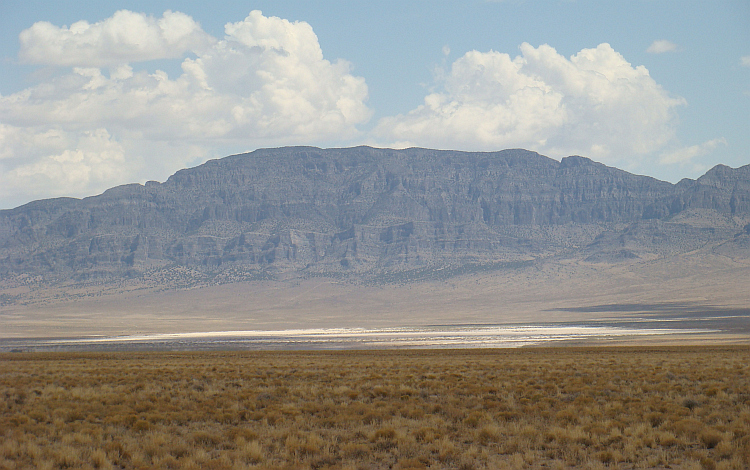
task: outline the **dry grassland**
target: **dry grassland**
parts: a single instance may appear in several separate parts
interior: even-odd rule
[[[504,350],[219,353],[115,353],[111,354],[27,353],[0,355],[0,469],[30,468],[161,469],[328,468],[355,469],[620,468],[750,469],[750,349],[743,347],[700,348],[544,349]]]

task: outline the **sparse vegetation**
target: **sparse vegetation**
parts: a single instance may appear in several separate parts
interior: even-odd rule
[[[384,271],[367,280],[367,282],[374,285],[393,284],[402,285],[414,282],[444,280],[457,276],[504,270],[523,269],[534,265],[534,260],[515,260],[513,261],[500,261],[480,263],[465,263],[455,265],[445,264],[438,266],[428,266],[409,270],[389,271]]]
[[[474,469],[489,468],[647,468],[742,469],[750,467],[750,347],[702,348],[539,349],[503,350],[216,353],[21,353],[0,355],[0,469],[31,468],[164,468],[169,469],[314,468]]]

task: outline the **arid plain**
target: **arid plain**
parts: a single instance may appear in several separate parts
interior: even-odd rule
[[[134,284],[108,290],[67,292],[65,300],[56,299],[55,290],[33,293],[27,304],[2,307],[2,344],[11,351],[19,338],[74,338],[131,334],[315,328],[383,328],[396,326],[574,324],[684,330],[675,334],[598,336],[558,342],[556,348],[329,351],[240,351],[168,352],[176,345],[139,343],[134,349],[162,349],[154,354],[118,348],[119,352],[8,352],[0,354],[0,468],[345,469],[458,469],[608,468],[743,469],[750,465],[750,389],[747,279],[750,273],[747,257],[728,257],[713,247],[669,257],[604,264],[561,258],[496,269],[461,273],[437,280],[411,280],[358,284],[330,278],[285,279],[157,292]]]
[[[412,351],[133,353],[20,353],[0,355],[0,468],[193,469],[498,469],[571,468],[744,469],[750,465],[750,350],[747,346],[701,347],[582,348]]]
[[[645,336],[637,338],[642,342],[670,344],[676,341],[747,343],[750,332],[748,309],[750,305],[750,258],[724,256],[712,247],[669,257],[612,264],[587,263],[576,259],[543,260],[515,267],[461,274],[438,280],[354,284],[343,279],[315,278],[248,282],[159,292],[136,283],[99,290],[93,288],[65,293],[60,301],[54,288],[28,297],[27,304],[0,307],[0,317],[3,325],[2,338],[110,336],[140,334],[302,329],[307,328],[364,328],[415,327],[434,325],[519,325],[544,323],[627,324],[638,322],[643,327],[653,326],[711,330],[700,334]],[[633,341],[624,337],[607,341]]]

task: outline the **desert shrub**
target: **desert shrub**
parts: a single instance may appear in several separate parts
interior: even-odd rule
[[[346,458],[354,460],[359,460],[363,459],[367,457],[371,454],[370,447],[364,444],[358,443],[345,443],[341,448],[341,452]]]
[[[384,427],[386,428],[381,428],[375,431],[371,439],[374,442],[380,440],[392,440],[396,438],[396,430],[392,427]]]
[[[677,434],[690,438],[695,438],[698,434],[704,427],[704,424],[698,420],[693,418],[686,418],[680,420],[675,423],[672,427]]]
[[[434,441],[441,436],[441,432],[431,427],[427,427],[423,426],[414,430],[412,433],[416,441],[422,443],[429,443]]]
[[[690,410],[692,410],[700,406],[701,404],[700,402],[694,399],[688,398],[687,398],[683,400],[682,405],[686,408]]]
[[[750,347],[705,348],[468,350],[334,352],[46,354],[0,355],[0,468],[173,468],[342,468],[552,468],[701,468],[714,465],[717,470],[750,468],[750,366],[745,363]]]
[[[723,438],[723,434],[713,429],[706,429],[700,433],[700,440],[705,447],[709,449],[715,448],[718,444],[722,442]]]
[[[427,462],[416,458],[408,458],[404,459],[401,459],[394,468],[398,470],[423,470],[427,468]]]
[[[704,457],[700,458],[700,464],[702,469],[707,470],[716,470],[717,466],[715,461],[712,459],[708,457]]]
[[[133,431],[139,432],[151,430],[151,424],[147,421],[142,419],[138,419],[133,423],[132,427]]]
[[[196,431],[191,433],[189,437],[190,442],[195,446],[204,447],[208,447],[212,448],[216,447],[223,442],[223,437],[215,433],[207,431]]]
[[[112,465],[107,456],[106,452],[102,449],[95,449],[91,454],[91,460],[95,469],[108,469],[112,467]]]
[[[492,443],[498,442],[501,436],[501,430],[497,425],[493,424],[489,424],[482,427],[479,431],[477,437],[479,442],[484,445]]]
[[[324,444],[324,440],[316,434],[292,434],[287,437],[285,441],[285,447],[287,452],[297,458],[316,455],[322,451]]]

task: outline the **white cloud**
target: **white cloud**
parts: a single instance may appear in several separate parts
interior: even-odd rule
[[[646,52],[653,54],[660,54],[677,50],[678,45],[667,40],[656,40],[647,48]]]
[[[20,56],[25,62],[69,68],[19,92],[0,97],[0,199],[15,202],[60,195],[82,196],[95,193],[117,184],[165,177],[178,169],[232,151],[279,145],[337,143],[364,139],[357,127],[370,118],[366,80],[353,75],[346,60],[326,61],[311,25],[251,12],[244,20],[226,24],[223,38],[211,38],[190,16],[166,11],[161,19],[121,10],[111,17],[95,24],[80,22],[64,28],[40,22],[22,32]],[[634,67],[606,43],[565,59],[547,44],[536,48],[524,43],[517,58],[497,52],[468,52],[437,78],[437,92],[425,96],[424,104],[406,114],[382,119],[367,139],[378,144],[484,150],[524,147],[557,157],[580,153],[613,165],[659,151],[674,137],[675,108],[685,102],[662,89],[642,66]],[[161,71],[135,71],[131,63],[175,56],[182,61],[182,74],[172,77]]]
[[[220,148],[252,148],[271,145],[308,144],[331,139],[341,140],[358,135],[357,125],[368,120],[371,112],[365,104],[369,93],[364,79],[351,74],[348,62],[325,60],[315,34],[309,24],[265,16],[254,10],[243,21],[226,24],[224,39],[209,38],[187,15],[167,12],[161,20],[122,10],[110,18],[94,25],[77,23],[66,29],[39,22],[24,32],[27,38],[22,54],[30,62],[74,66],[70,72],[9,96],[0,96],[0,121],[3,125],[0,141],[0,163],[5,180],[27,181],[10,185],[31,198],[64,194],[84,196],[117,184],[153,178],[152,166],[162,167],[168,174]],[[182,60],[182,75],[172,78],[162,71],[136,71],[122,60],[137,61],[170,56],[189,50],[196,56]],[[137,25],[145,41],[137,42],[132,34],[114,33],[133,24]],[[43,42],[45,37],[51,40],[46,50]]]
[[[750,55],[746,56],[742,56],[740,60],[740,64],[745,67],[750,67]]]
[[[125,149],[117,142],[113,141],[105,129],[97,129],[75,133],[50,128],[41,130],[0,125],[0,189],[0,198],[15,200],[21,195],[50,197],[68,195],[72,193],[85,194],[95,189],[100,189],[100,185],[124,177],[134,177],[133,164],[127,165]]]
[[[712,139],[701,144],[681,148],[662,153],[659,159],[660,163],[665,164],[690,164],[696,158],[708,154],[714,150],[720,145],[725,146],[727,145],[727,141],[723,138]]]
[[[106,20],[92,24],[81,20],[68,27],[58,27],[48,22],[38,22],[22,32],[19,37],[21,48],[18,55],[23,62],[48,65],[96,67],[116,65],[130,62],[169,58],[178,58],[188,51],[200,50],[209,46],[212,40],[191,17],[179,12],[166,11],[160,20],[144,14],[121,10]]]
[[[450,73],[442,81],[443,92],[429,94],[422,105],[407,114],[382,119],[374,131],[381,140],[429,147],[492,150],[515,147],[529,148],[556,157],[577,154],[589,156],[611,164],[627,162],[659,149],[673,138],[675,130],[674,108],[684,103],[684,99],[672,97],[655,82],[643,66],[634,67],[606,43],[594,49],[585,49],[567,60],[547,44],[536,48],[524,43],[521,47],[521,55],[514,58],[499,52],[469,52],[453,63]]]

